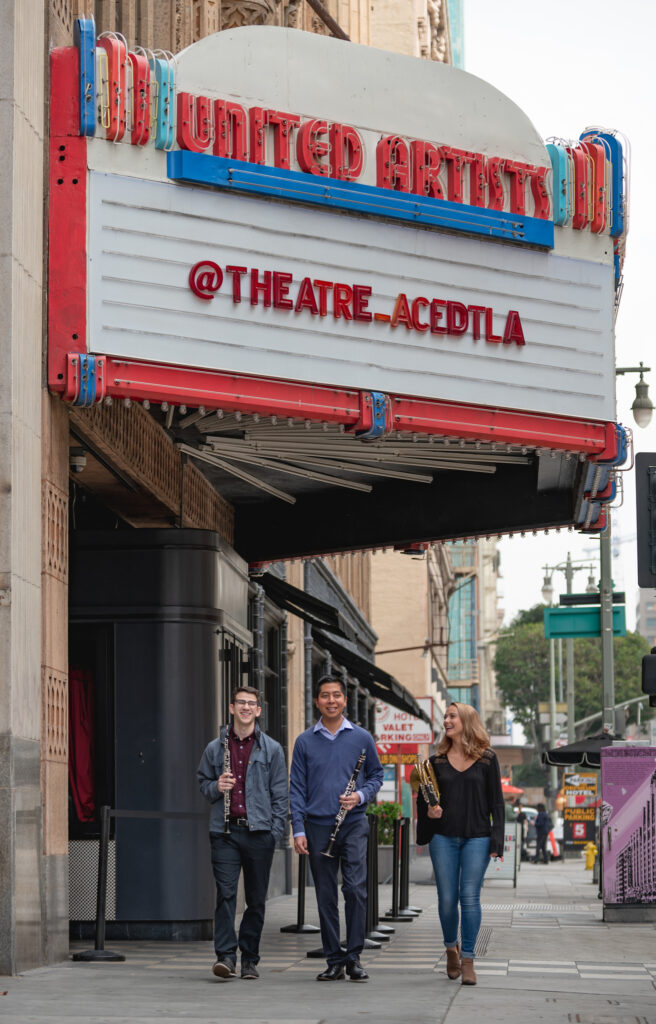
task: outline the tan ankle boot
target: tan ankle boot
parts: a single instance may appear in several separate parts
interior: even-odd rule
[[[476,975],[474,969],[474,962],[472,958],[465,958],[463,957],[461,961],[461,981],[463,985],[476,985],[477,981]]]
[[[450,979],[454,980],[460,977],[461,972],[460,959],[460,945],[452,948],[446,948],[446,967],[447,975]]]

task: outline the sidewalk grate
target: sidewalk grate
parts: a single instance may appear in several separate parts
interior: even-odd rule
[[[589,915],[592,912],[589,905],[578,907],[572,906],[572,904],[538,903],[515,903],[492,903],[482,904],[482,910],[486,912],[503,911],[542,912],[563,913],[561,912],[576,913],[584,913]]]

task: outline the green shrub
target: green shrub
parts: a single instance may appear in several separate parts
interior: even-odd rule
[[[401,817],[402,808],[399,803],[391,801],[383,801],[375,805],[370,806],[367,813],[376,815],[379,821],[378,840],[379,845],[392,845],[394,833],[394,821]]]

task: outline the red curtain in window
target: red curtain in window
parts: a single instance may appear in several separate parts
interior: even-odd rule
[[[94,821],[96,808],[94,786],[94,745],[93,736],[94,714],[93,686],[90,672],[77,668],[71,668],[69,672],[69,778],[74,805],[78,819],[82,822]]]

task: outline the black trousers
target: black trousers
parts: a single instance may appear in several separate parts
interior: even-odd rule
[[[250,832],[248,827],[231,823],[229,835],[210,833],[212,865],[217,895],[214,922],[214,944],[217,957],[236,963],[237,949],[241,951],[242,959],[257,964],[259,960],[259,945],[264,919],[266,897],[276,841],[269,831]],[[246,905],[237,937],[235,929],[236,902],[239,876],[243,869],[245,899]]]
[[[537,833],[536,838],[536,864],[540,859],[541,854],[544,863],[548,863],[548,856],[546,846],[548,837],[548,833]]]
[[[367,897],[367,844],[369,832],[368,819],[362,813],[345,818],[335,843],[333,859],[320,854],[327,844],[334,826],[305,822],[310,864],[315,885],[324,954],[329,965],[358,960],[364,946],[366,923]],[[342,891],[344,896],[346,925],[346,954],[340,948],[340,934],[337,879],[340,866],[342,873]]]

